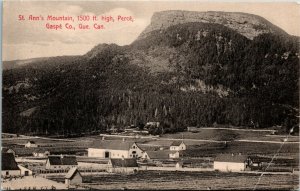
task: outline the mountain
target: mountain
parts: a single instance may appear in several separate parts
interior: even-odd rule
[[[152,129],[153,134],[182,131],[188,126],[210,126],[217,124],[243,126],[255,128],[262,128],[276,125],[280,125],[288,130],[298,124],[299,86],[298,88],[299,66],[299,38],[289,35],[260,17],[241,13],[232,13],[210,12],[203,13],[180,11],[168,11],[155,13],[150,24],[135,42],[126,46],[119,46],[115,44],[100,44],[82,56],[49,58],[41,61],[37,61],[12,69],[3,71],[3,131],[16,133],[69,136],[75,134],[104,132],[108,128],[113,126],[118,128],[133,124],[140,126],[150,121],[160,121],[160,128]],[[244,28],[226,24],[234,19],[249,28]],[[253,29],[255,25],[265,26],[263,30]],[[184,12],[184,18],[177,22],[178,17],[173,15],[182,15]],[[219,17],[226,18],[225,24],[218,21]],[[216,18],[208,22],[204,22],[203,18]],[[166,25],[174,17],[174,23]],[[248,23],[240,22],[244,19]]]
[[[220,24],[232,29],[236,31],[249,39],[252,39],[257,36],[261,34],[271,33],[284,34],[288,34],[278,27],[274,25],[265,19],[259,16],[251,14],[246,13],[234,12],[220,12],[210,11],[206,12],[184,11],[180,11],[173,10],[169,11],[156,12],[152,17],[150,25],[143,31],[138,39],[146,37],[149,32],[156,30],[162,30],[174,25],[186,23],[191,22],[214,23]]]

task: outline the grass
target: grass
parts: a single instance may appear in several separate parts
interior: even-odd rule
[[[259,175],[251,174],[226,173],[214,172],[176,172],[140,171],[138,174],[125,176],[126,175],[112,174],[97,176],[90,176],[84,177],[85,185],[92,188],[99,189],[120,189],[124,188],[133,189],[148,189],[159,190],[174,189],[197,190],[205,190],[209,188],[214,190],[233,189],[231,190],[253,189],[259,178]],[[264,175],[258,185],[257,189],[295,189],[298,185],[298,176],[294,175]]]

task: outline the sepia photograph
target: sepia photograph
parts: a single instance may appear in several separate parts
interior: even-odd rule
[[[291,2],[184,1],[99,1],[3,0],[2,5],[2,52],[1,153],[1,190],[299,190],[299,117],[300,4]]]

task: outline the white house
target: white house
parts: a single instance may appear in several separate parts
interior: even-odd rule
[[[186,150],[187,148],[186,144],[182,141],[174,141],[170,146],[170,150],[173,151],[177,151]]]
[[[25,148],[34,148],[39,146],[33,141],[29,141],[25,144]]]
[[[135,142],[123,140],[96,140],[90,148],[88,148],[88,157],[111,158],[138,158],[142,156],[143,151]]]
[[[214,161],[214,169],[217,170],[225,172],[232,172],[245,171],[247,166],[247,163],[249,163],[249,161],[247,161],[248,157],[244,155],[238,154],[221,154],[216,157]]]
[[[21,175],[21,171],[17,164],[16,160],[15,162],[15,158],[13,154],[14,153],[1,153],[1,175],[5,177],[6,176],[19,176]]]
[[[45,169],[54,170],[68,170],[70,169],[78,166],[78,164],[75,156],[65,156],[61,155],[59,156],[48,156],[48,158],[46,162],[46,166]]]

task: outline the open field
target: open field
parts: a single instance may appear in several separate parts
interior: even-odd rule
[[[110,174],[98,176],[97,175],[84,177],[84,186],[90,187],[96,189],[120,189],[124,188],[142,190],[151,189],[155,190],[174,189],[197,190],[206,190],[209,188],[213,190],[222,190],[226,189],[239,190],[252,190],[259,179],[259,175],[255,174],[230,173],[208,172],[172,172],[144,171],[134,175],[127,175]],[[263,189],[268,190],[272,189],[279,190],[287,190],[296,189],[298,186],[298,181],[299,177],[295,175],[264,175],[261,180],[256,189],[260,190]]]

